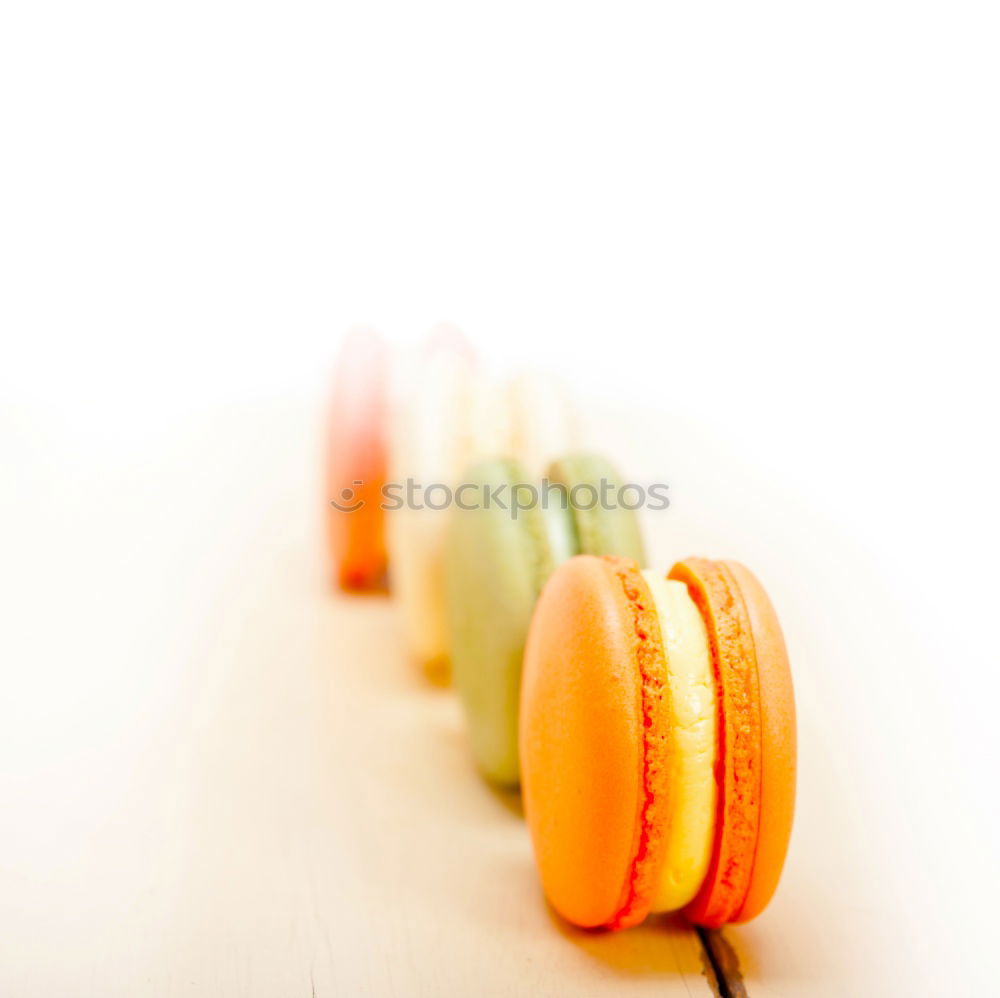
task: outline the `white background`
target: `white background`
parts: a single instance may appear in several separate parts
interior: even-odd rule
[[[410,341],[442,317],[457,320],[498,364],[529,360],[558,369],[596,410],[639,408],[646,430],[661,419],[667,455],[677,434],[705,445],[682,475],[647,451],[650,472],[671,481],[680,516],[687,494],[723,489],[746,515],[714,554],[745,557],[791,592],[821,629],[864,644],[834,695],[858,707],[837,715],[855,742],[872,737],[871,768],[900,807],[898,833],[929,940],[957,918],[970,953],[985,945],[994,878],[997,651],[997,351],[1000,251],[999,18],[992,3],[578,4],[12,3],[0,12],[0,514],[0,679],[0,904],[5,926],[33,917],[41,940],[51,909],[25,914],[25,900],[58,862],[68,878],[86,852],[77,799],[45,790],[98,772],[90,794],[115,798],[116,731],[137,727],[164,691],[137,669],[94,686],[67,648],[91,657],[153,626],[164,658],[184,657],[150,607],[196,575],[181,541],[226,491],[226,453],[219,453],[216,479],[188,483],[174,522],[155,505],[166,473],[184,479],[186,454],[240,413],[314,404],[321,396],[340,333],[359,320]],[[748,523],[776,542],[754,548]],[[783,519],[799,525],[781,548]]]

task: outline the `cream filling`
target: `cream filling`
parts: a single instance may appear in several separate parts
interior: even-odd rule
[[[697,893],[707,872],[713,841],[717,789],[714,776],[716,753],[716,708],[711,656],[705,622],[683,583],[668,580],[651,571],[642,572],[653,595],[665,647],[672,703],[673,735],[670,788],[671,814],[665,834],[661,871],[651,910],[668,912],[685,906]]]

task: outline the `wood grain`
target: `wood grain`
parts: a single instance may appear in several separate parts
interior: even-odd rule
[[[316,408],[274,401],[214,409],[153,426],[80,433],[72,420],[33,411],[7,419],[8,458],[18,469],[17,487],[0,493],[2,551],[13,572],[2,573],[0,757],[0,995],[9,996],[523,995],[655,995],[712,993],[697,935],[674,919],[611,935],[573,932],[550,912],[539,893],[516,800],[490,792],[472,772],[454,696],[425,682],[405,661],[389,600],[333,597],[323,583]],[[710,937],[733,994],[763,996],[991,993],[989,947],[995,867],[987,800],[966,790],[995,783],[987,755],[954,758],[954,731],[934,726],[940,710],[934,678],[969,663],[970,636],[939,626],[963,653],[942,657],[899,592],[889,553],[822,518],[689,422],[664,435],[659,422],[609,410],[600,419],[620,466],[674,487],[671,510],[645,518],[654,566],[694,553],[740,559],[761,576],[780,614],[792,661],[801,726],[798,810],[785,874],[772,904],[755,922]]]
[[[0,830],[0,994],[12,996],[85,995],[281,996],[308,995],[706,995],[712,993],[697,934],[677,920],[658,920],[637,931],[614,935],[572,931],[546,907],[538,887],[517,798],[491,792],[473,772],[454,694],[428,684],[405,660],[388,599],[336,597],[324,585],[317,484],[313,477],[312,410],[276,407],[212,413],[149,448],[93,450],[71,475],[76,503],[7,509],[31,530],[45,560],[46,609],[58,622],[23,617],[6,636],[7,661],[20,663],[4,712],[6,820]],[[52,481],[48,464],[38,470],[38,484]]]

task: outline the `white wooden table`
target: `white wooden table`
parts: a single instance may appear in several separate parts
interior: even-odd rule
[[[540,897],[517,799],[489,791],[470,769],[455,697],[428,685],[405,661],[388,599],[335,597],[326,587],[320,537],[314,409],[279,401],[208,411],[140,431],[78,432],[64,419],[31,410],[10,413],[6,436],[19,478],[3,496],[4,622],[0,648],[5,690],[0,707],[0,993],[6,996],[93,995],[709,995],[713,988],[700,938],[679,921],[661,919],[620,934],[581,933],[561,924]],[[993,984],[977,940],[995,920],[991,897],[958,887],[957,871],[991,847],[964,790],[975,774],[956,772],[947,745],[935,745],[926,692],[915,684],[896,695],[890,677],[904,654],[908,670],[926,667],[905,609],[882,603],[882,577],[791,499],[775,497],[745,468],[735,490],[704,471],[705,440],[694,431],[674,434],[665,446],[676,505],[648,526],[655,564],[693,552],[742,558],[764,577],[787,628],[800,706],[800,806],[785,878],[771,908],[753,925],[725,930],[715,944],[730,973],[729,993],[774,996],[988,993]],[[956,821],[926,803],[930,792],[962,813],[957,855],[937,846]],[[633,456],[649,452],[649,440],[632,438]]]

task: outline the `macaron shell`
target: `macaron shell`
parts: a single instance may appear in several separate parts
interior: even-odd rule
[[[760,815],[761,717],[757,664],[750,619],[740,590],[730,570],[722,563],[694,557],[675,564],[668,578],[685,583],[705,619],[713,656],[719,724],[717,775],[719,789],[713,852],[702,888],[686,910],[689,920],[713,929],[733,920],[746,902],[756,850]]]
[[[444,678],[448,672],[444,626],[444,605],[443,530],[445,518],[441,511],[401,509],[388,513],[392,589],[401,619],[404,639],[412,658],[424,668],[429,676]]]
[[[328,420],[326,483],[326,507],[327,535],[336,583],[345,589],[368,590],[384,585],[387,562],[381,489],[386,480],[389,364],[388,349],[380,334],[368,328],[354,329],[344,340],[336,368]],[[335,508],[331,500],[345,507],[357,507],[347,510]]]
[[[456,507],[450,514],[446,547],[446,579],[448,642],[454,682],[464,704],[474,756],[481,772],[494,784],[517,785],[519,778],[518,737],[518,712],[523,653],[531,617],[541,585],[554,567],[540,507],[520,509],[517,518],[495,504],[487,508],[484,503],[485,490],[507,489],[530,481],[524,468],[513,460],[491,460],[474,465],[465,475],[462,502],[467,508]]]
[[[605,556],[603,560],[611,565],[628,601],[641,689],[642,731],[642,786],[643,798],[636,830],[637,844],[628,886],[620,910],[608,925],[614,929],[627,927],[641,923],[650,911],[658,889],[667,841],[666,834],[673,804],[672,779],[674,772],[673,706],[665,650],[656,602],[638,563],[634,559]]]
[[[393,592],[399,609],[406,644],[413,658],[436,680],[447,676],[444,576],[444,553],[447,510],[427,507],[426,498],[440,505],[446,497],[443,487],[452,488],[472,457],[478,375],[471,345],[451,326],[432,330],[423,349],[413,359],[407,374],[410,385],[393,425],[390,468],[391,482],[402,487],[411,480],[425,491],[414,497],[424,508],[404,506],[387,513],[387,532]],[[426,490],[435,485],[439,488],[428,496]]]
[[[783,634],[774,609],[762,585],[748,569],[736,562],[726,561],[725,565],[740,588],[752,628],[758,669],[761,709],[761,803],[759,832],[751,879],[746,899],[732,921],[743,922],[752,919],[764,909],[775,890],[783,867],[793,823],[796,776],[796,719],[792,679]]]
[[[542,478],[549,463],[560,455],[569,452],[579,445],[579,427],[571,398],[564,385],[556,378],[536,370],[527,369],[519,372],[508,381],[506,391],[510,412],[512,453],[516,455],[533,479]]]
[[[640,921],[648,910],[658,871],[660,831],[669,801],[669,703],[659,626],[651,596],[635,563],[580,555],[559,566],[545,586],[532,621],[525,654],[521,699],[521,761],[525,812],[545,893],[558,912],[575,925],[621,927]]]
[[[429,331],[421,345],[423,353],[428,356],[440,351],[450,353],[461,357],[472,364],[477,362],[476,350],[467,336],[459,327],[450,322],[442,321],[437,324]]]
[[[554,461],[548,469],[548,479],[566,488],[576,527],[579,553],[596,555],[614,555],[634,559],[641,566],[645,566],[645,552],[637,517],[635,511],[619,505],[618,500],[622,479],[616,468],[607,460],[599,455],[584,453],[570,455]],[[603,489],[609,501],[608,508],[602,508],[600,493]],[[598,502],[591,508],[585,508],[596,494]]]

